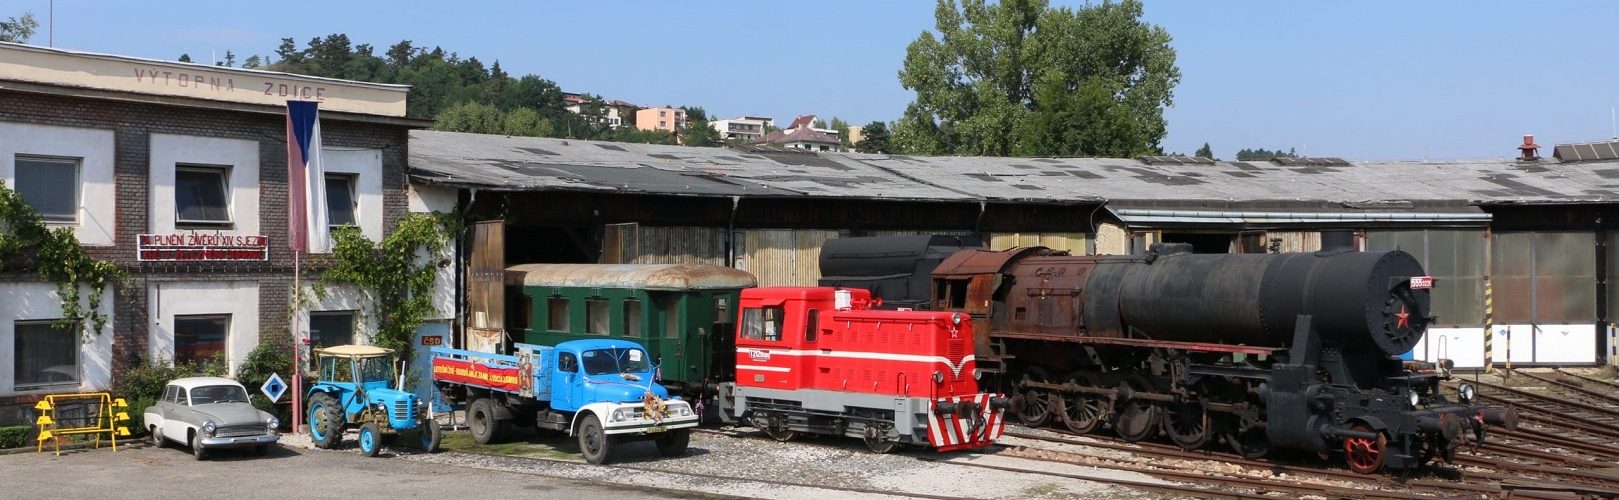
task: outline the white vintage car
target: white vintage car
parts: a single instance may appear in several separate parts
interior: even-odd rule
[[[162,447],[170,440],[190,447],[196,458],[201,461],[213,449],[253,447],[257,454],[263,455],[280,439],[277,430],[279,423],[275,417],[252,406],[246,389],[239,383],[231,379],[215,377],[193,377],[172,380],[168,383],[160,400],[145,411],[144,422],[155,446]]]

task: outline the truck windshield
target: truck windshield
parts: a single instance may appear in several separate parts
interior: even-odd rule
[[[599,375],[621,373],[643,373],[649,370],[649,366],[646,354],[643,350],[636,348],[611,348],[590,350],[584,351],[581,356],[584,369],[587,375]]]

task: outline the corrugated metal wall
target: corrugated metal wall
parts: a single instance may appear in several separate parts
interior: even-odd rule
[[[1086,255],[1090,253],[1090,235],[1083,233],[1058,233],[1044,232],[1038,233],[1018,232],[1010,233],[992,233],[990,244],[991,250],[1003,250],[1016,247],[1042,246],[1058,250],[1067,250],[1074,255]]]
[[[754,274],[758,279],[760,286],[814,286],[820,277],[818,260],[821,246],[825,241],[839,236],[839,231],[822,230],[766,229],[751,229],[736,231],[739,249],[736,267]]]
[[[638,254],[632,262],[644,264],[697,264],[726,265],[725,256],[724,229],[708,227],[640,227],[639,234]]]

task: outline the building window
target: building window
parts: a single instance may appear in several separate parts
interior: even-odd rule
[[[15,157],[15,189],[23,201],[38,211],[46,223],[77,224],[80,203],[79,178],[81,160],[76,158],[58,158],[23,156]]]
[[[173,325],[174,341],[174,361],[176,365],[211,361],[217,357],[222,359],[226,351],[226,341],[229,329],[230,315],[195,315],[193,316],[175,316]]]
[[[178,225],[207,226],[229,225],[231,221],[229,206],[228,167],[184,166],[176,168],[175,179],[175,197],[176,221]]]
[[[1491,261],[1495,304],[1495,324],[1570,324],[1593,323],[1596,318],[1596,242],[1594,233],[1546,231],[1542,232],[1497,232],[1492,237]],[[1436,289],[1445,285],[1442,281]]]
[[[642,305],[640,300],[636,299],[627,299],[623,301],[623,307],[622,311],[624,328],[623,335],[627,337],[644,337],[642,318]]]
[[[593,297],[586,300],[586,332],[591,334],[606,335],[610,334],[609,317],[610,302],[607,298],[601,297]]]
[[[330,226],[335,227],[357,224],[357,198],[355,192],[355,176],[347,174],[327,174],[325,187],[327,199],[328,219]]]
[[[309,317],[309,335],[311,343],[316,347],[326,347],[353,344],[356,315],[356,311],[331,311],[327,312],[310,312]]]
[[[58,328],[53,320],[37,321],[20,321],[15,324],[14,377],[16,388],[62,385],[77,385],[80,379],[78,358],[79,352],[78,342],[79,338],[77,326]]]
[[[667,116],[667,112],[664,110],[660,110],[658,115],[661,119],[661,117],[665,117]]]
[[[660,128],[665,127],[667,126],[667,122],[664,120],[660,120],[659,122],[659,126]]]
[[[568,306],[569,300],[561,297],[552,297],[548,299],[548,324],[547,329],[550,331],[564,332],[569,331],[569,310]]]

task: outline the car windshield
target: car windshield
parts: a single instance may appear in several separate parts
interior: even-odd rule
[[[192,405],[223,403],[248,403],[248,395],[241,386],[231,385],[212,385],[195,387],[190,390],[190,401]]]
[[[373,357],[371,358],[362,358],[358,361],[360,364],[360,372],[363,382],[374,382],[379,381],[392,382],[394,378],[393,364],[391,358],[385,357]]]
[[[590,375],[599,375],[621,373],[643,373],[649,370],[648,360],[645,352],[638,348],[611,348],[584,351],[581,356],[585,372]]]

